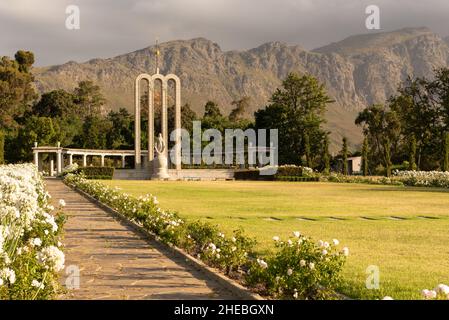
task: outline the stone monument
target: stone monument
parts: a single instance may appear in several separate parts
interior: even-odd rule
[[[167,158],[165,155],[166,146],[163,138],[161,133],[160,132],[155,145],[156,157],[153,162],[153,173],[151,178],[153,179],[160,180],[165,180],[169,178],[168,171],[168,165]]]
[[[173,80],[175,88],[175,95],[174,99],[175,105],[175,143],[176,147],[174,151],[174,162],[177,171],[181,170],[181,87],[180,80],[176,75],[172,74],[164,75],[160,74],[158,64],[160,52],[156,42],[156,70],[155,74],[151,75],[145,73],[138,76],[135,81],[135,169],[142,169],[141,134],[141,101],[140,90],[142,80],[146,80],[148,87],[148,156],[144,158],[145,166],[152,170],[151,176],[157,176],[158,172],[154,172],[154,168],[160,165],[155,163],[154,144],[155,140],[154,127],[154,113],[156,90],[155,81],[160,81],[162,89],[160,93],[161,98],[162,110],[161,125],[162,131],[157,139],[158,143],[162,140],[163,144],[162,152],[157,155],[159,160],[163,159],[162,155],[164,156],[166,164],[164,171],[168,177],[168,172],[167,168],[168,164],[168,140],[169,136],[168,127],[168,83]]]

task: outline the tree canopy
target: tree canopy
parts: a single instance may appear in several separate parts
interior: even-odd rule
[[[327,133],[322,129],[322,125],[325,121],[325,114],[328,104],[334,101],[328,95],[324,86],[315,78],[309,75],[299,75],[291,72],[282,83],[282,86],[275,91],[270,100],[269,105],[255,113],[256,128],[261,129],[279,129],[279,163],[284,164],[308,164],[314,166],[319,164],[323,146]],[[310,157],[308,160],[302,159],[306,156],[306,152]]]

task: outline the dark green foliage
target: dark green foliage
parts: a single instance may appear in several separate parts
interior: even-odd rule
[[[37,97],[33,84],[34,79],[32,75],[29,71],[30,67],[34,61],[34,55],[30,52],[22,51],[18,51],[16,55],[16,60],[12,60],[5,56],[0,58],[0,126],[6,135],[14,134],[19,125],[16,118],[21,116],[28,110],[30,106]]]
[[[5,163],[4,158],[4,150],[5,140],[5,136],[3,132],[1,130],[0,132],[0,165],[1,165]]]
[[[260,175],[259,170],[257,169],[243,170],[239,170],[235,172],[234,177],[237,180],[254,180],[252,181],[261,180],[267,181],[275,180],[298,181],[317,181],[314,176],[312,180],[307,178],[312,178],[304,175],[303,168],[299,166],[280,166],[274,175]]]
[[[292,176],[276,176],[275,179],[277,181],[283,181],[302,182],[317,182],[319,181],[319,177],[310,177]]]
[[[233,122],[243,120],[247,112],[250,107],[250,98],[245,96],[238,100],[233,101],[232,104],[236,106],[231,112],[229,116],[229,120]]]
[[[225,128],[231,128],[230,122],[227,116],[223,116],[218,106],[215,102],[210,101],[205,104],[205,112],[203,118],[200,120],[202,121],[201,125],[203,130],[210,129],[216,129],[224,133]]]
[[[33,108],[33,113],[38,116],[45,117],[61,117],[65,118],[69,116],[77,115],[79,111],[78,107],[75,103],[75,95],[64,90],[55,90],[50,92],[44,93],[39,101]]]
[[[28,73],[30,68],[34,63],[34,55],[33,53],[29,51],[19,50],[15,55],[15,59],[19,65],[19,70],[22,72]]]
[[[311,149],[310,145],[310,141],[308,133],[304,133],[304,149],[306,160],[307,165],[310,169],[311,168],[313,167],[312,160]]]
[[[193,121],[198,120],[198,116],[197,115],[191,108],[190,104],[187,103],[181,106],[181,128],[186,129],[191,135],[193,131]],[[175,129],[175,107],[173,106],[169,108],[168,113],[168,127],[170,132]]]
[[[133,146],[133,129],[132,127],[133,117],[126,109],[122,108],[116,112],[111,111],[108,115],[107,118],[110,124],[110,127],[108,123],[104,128],[109,130],[106,135],[107,145],[107,149],[131,149]]]
[[[282,166],[280,167],[279,167],[276,173],[277,176],[303,176],[303,168],[299,166]]]
[[[445,133],[444,136],[443,159],[442,162],[442,171],[449,171],[449,133]],[[1,157],[0,160],[1,162]],[[1,145],[0,147],[1,149]]]
[[[391,158],[390,154],[391,146],[390,142],[388,138],[386,138],[384,144],[385,142],[386,158],[386,176],[389,177],[391,176],[392,170],[392,165]]]
[[[108,180],[112,179],[114,172],[114,168],[112,167],[95,167],[91,166],[93,167],[82,167],[77,169],[75,173],[81,173],[88,179],[104,179]]]
[[[364,177],[369,175],[369,158],[368,160],[369,154],[369,144],[368,139],[369,138],[365,137],[363,142],[362,155],[362,167]]]
[[[368,107],[357,115],[355,124],[363,126],[364,135],[368,138],[369,146],[369,162],[372,169],[380,165],[386,167],[388,166],[387,161],[387,150],[385,148],[386,144],[385,142],[387,138],[390,141],[395,141],[394,145],[389,144],[395,151],[398,147],[398,135],[400,134],[401,126],[399,118],[396,112],[382,105],[373,105]],[[391,148],[388,152],[391,152]]]
[[[310,163],[316,164],[316,157],[320,156],[325,133],[320,126],[325,122],[324,116],[326,109],[328,103],[333,102],[327,94],[323,85],[318,82],[314,77],[307,75],[300,76],[291,72],[281,85],[271,97],[269,105],[255,113],[256,129],[278,129],[279,139],[279,164],[302,164],[302,159],[305,155],[306,150],[305,137],[305,133],[308,134],[310,149]]]
[[[330,173],[330,163],[329,144],[329,138],[327,134],[325,137],[323,148],[323,152],[322,156],[324,167],[323,173],[326,175],[329,175]]]
[[[342,141],[342,150],[341,152],[343,164],[343,173],[344,175],[348,175],[349,174],[348,165],[348,144],[347,139],[345,136]]]
[[[75,98],[75,102],[80,108],[82,118],[95,116],[101,113],[101,107],[105,104],[106,100],[102,94],[99,86],[94,84],[92,81],[88,80],[79,82],[78,86],[74,92]]]
[[[22,127],[18,131],[17,135],[8,145],[9,161],[13,162],[24,161],[28,161],[32,160],[32,149],[34,142],[38,142],[39,145],[50,145],[55,146],[57,142],[57,132],[59,131],[59,127],[54,123],[52,118],[46,117],[31,116],[26,119]]]
[[[81,134],[78,138],[80,140],[79,143],[82,148],[91,149],[107,149],[108,143],[108,136],[112,128],[112,123],[108,120],[99,116],[89,116],[85,118]]]
[[[264,176],[260,175],[259,170],[255,169],[250,169],[252,170],[239,170],[235,171],[234,176],[235,180],[250,180],[254,181],[259,180],[272,180],[274,176]]]
[[[205,117],[209,117],[214,118],[221,117],[222,115],[220,110],[218,106],[215,102],[211,101],[208,101],[205,106],[204,118]]]
[[[415,170],[417,169],[416,162],[416,139],[414,135],[412,135],[409,148],[409,169],[411,170]]]

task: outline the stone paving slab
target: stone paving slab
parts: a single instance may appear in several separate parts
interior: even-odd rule
[[[76,265],[80,269],[80,289],[67,290],[59,299],[199,299],[238,299],[232,293],[215,280],[210,278],[200,270],[195,269],[180,258],[176,257],[157,242],[145,239],[76,192],[65,185],[58,179],[46,179],[46,186],[56,207],[60,198],[66,201],[65,213],[68,217],[63,242],[65,246],[66,266]],[[66,275],[62,274],[61,281],[65,286]]]

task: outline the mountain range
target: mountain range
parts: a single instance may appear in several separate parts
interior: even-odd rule
[[[317,77],[326,87],[330,96],[336,101],[328,107],[326,128],[331,132],[332,151],[338,151],[342,136],[347,136],[352,145],[360,144],[362,137],[361,130],[353,124],[358,112],[369,104],[382,103],[395,92],[399,84],[408,76],[429,76],[435,68],[449,66],[449,37],[443,38],[437,35],[427,28],[421,28],[407,28],[391,32],[382,32],[351,36],[345,39],[314,50],[307,50],[298,45],[291,45],[281,42],[270,42],[253,49],[237,51],[223,51],[218,44],[203,38],[172,41],[160,44],[159,49],[161,53],[160,69],[162,73],[175,73],[180,77],[182,84],[182,103],[189,102],[193,110],[201,115],[205,103],[209,100],[216,101],[225,113],[232,109],[232,101],[244,96],[251,96],[251,110],[247,110],[249,118],[254,111],[265,106],[274,91],[289,72],[308,73]],[[72,90],[79,81],[89,79],[100,85],[108,101],[108,108],[113,109],[124,107],[133,112],[133,90],[134,80],[137,75],[144,72],[152,74],[155,69],[154,45],[137,51],[105,59],[93,59],[83,63],[69,62],[61,65],[39,68],[35,68],[36,85],[40,93],[59,88]]]

